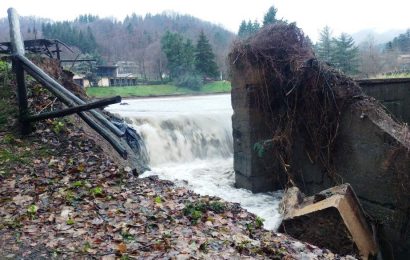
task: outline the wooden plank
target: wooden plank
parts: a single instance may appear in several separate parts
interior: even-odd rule
[[[113,97],[100,100],[93,102],[88,103],[84,105],[81,105],[57,111],[48,112],[30,116],[26,119],[31,122],[32,122],[41,120],[51,118],[61,117],[77,113],[95,108],[97,108],[121,102],[121,97],[119,96],[115,96],[117,97]]]

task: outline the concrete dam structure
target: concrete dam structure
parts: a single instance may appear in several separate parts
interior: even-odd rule
[[[230,54],[232,85],[234,164],[236,186],[258,192],[272,191],[294,186],[299,187],[304,194],[311,195],[331,187],[345,183],[350,183],[375,229],[377,234],[383,256],[388,259],[391,254],[397,259],[404,259],[409,256],[410,242],[410,133],[406,123],[410,121],[410,79],[374,80],[364,80],[356,82],[328,66],[316,60],[310,45],[295,25],[277,24],[263,29],[254,36],[235,45]]]

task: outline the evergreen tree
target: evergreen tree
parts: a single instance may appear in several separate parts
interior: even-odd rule
[[[172,33],[168,31],[161,39],[161,43],[162,49],[166,56],[168,61],[168,67],[170,74],[170,78],[176,78],[186,73],[194,72],[195,62],[194,64],[195,56],[195,49],[193,45],[191,40],[184,41],[183,37],[177,33]]]
[[[79,30],[72,26],[70,22],[65,21],[65,22],[48,23],[42,25],[42,31],[45,38],[51,38],[58,39],[70,45],[77,46],[82,52],[87,53],[91,53],[96,52],[97,46],[96,40],[92,32],[92,30],[88,25],[86,31]],[[91,18],[86,15],[80,16],[79,21],[86,21]]]
[[[277,9],[273,6],[271,6],[266,14],[265,14],[263,22],[263,26],[267,26],[266,25],[275,23],[279,20],[276,19]]]
[[[256,27],[255,29],[254,23],[250,20],[248,20],[247,25],[247,35],[248,37],[254,34]]]
[[[319,59],[325,62],[332,63],[332,57],[335,48],[333,38],[332,40],[331,29],[327,26],[325,26],[320,33],[320,37],[319,41],[316,45],[316,54]]]
[[[247,37],[248,32],[247,31],[247,24],[245,20],[242,20],[242,21],[239,28],[238,33],[238,37],[243,39]]]
[[[256,19],[252,25],[252,33],[255,33],[260,30],[261,27],[258,21]]]
[[[408,29],[405,33],[401,34],[393,39],[393,41],[388,42],[386,45],[386,49],[390,51],[395,50],[397,50],[404,53],[409,52],[410,52],[410,29]]]
[[[182,59],[183,45],[183,40],[181,35],[176,33],[172,33],[168,31],[167,31],[161,40],[161,47],[167,58],[168,62],[168,68],[170,75],[170,79],[177,77],[180,73],[180,68],[182,63]]]
[[[250,19],[247,23],[245,20],[243,20],[238,31],[238,37],[242,39],[248,38],[249,37],[256,33],[260,28],[260,25],[258,21],[256,19],[253,23]]]
[[[358,58],[359,50],[357,46],[356,47],[352,37],[344,33],[343,33],[336,39],[334,39],[335,48],[333,58],[333,64],[338,68],[347,74],[354,75],[358,73],[359,62]]]
[[[203,31],[201,31],[201,32],[198,39],[196,47],[195,60],[195,67],[197,72],[204,76],[214,78],[218,76],[218,69],[217,65],[215,61],[215,56],[212,50],[212,48],[208,40]]]
[[[190,73],[195,71],[195,48],[192,42],[192,40],[188,39],[187,38],[184,44],[183,43],[182,61],[182,65],[184,72],[186,72]]]
[[[195,70],[195,48],[192,43],[190,39],[184,40],[180,34],[176,33],[172,33],[168,31],[164,35],[161,40],[161,45],[162,49],[166,56],[168,61],[168,69],[170,74],[170,78],[174,80],[174,83],[178,86],[187,87],[197,89],[202,85],[202,80]]]

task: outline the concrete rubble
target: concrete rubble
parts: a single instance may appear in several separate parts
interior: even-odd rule
[[[294,187],[289,189],[284,197],[283,203],[284,215],[284,219],[279,229],[280,232],[285,233],[302,241],[305,241],[318,246],[328,248],[334,252],[343,255],[356,255],[363,259],[367,259],[377,254],[378,248],[373,234],[365,218],[360,204],[351,186],[347,184],[343,184],[323,191],[312,196],[303,198],[298,188]]]

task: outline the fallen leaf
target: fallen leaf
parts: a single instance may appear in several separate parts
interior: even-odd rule
[[[58,241],[56,240],[53,240],[49,241],[46,245],[46,247],[51,248],[53,248],[57,246],[58,245]]]
[[[112,254],[108,255],[102,256],[101,260],[115,260],[116,259],[116,255],[115,254]]]
[[[46,219],[50,222],[53,222],[55,219],[55,214],[53,213],[51,214],[50,215],[48,219]]]
[[[91,223],[94,225],[101,225],[104,221],[100,218],[94,218]]]
[[[33,199],[33,197],[26,195],[19,195],[21,194],[18,195],[14,197],[13,196],[13,201],[15,204],[20,206],[27,203],[27,202],[31,202]]]
[[[120,243],[119,245],[118,243],[117,250],[122,254],[123,254],[127,251],[127,247],[126,244],[122,243]]]

